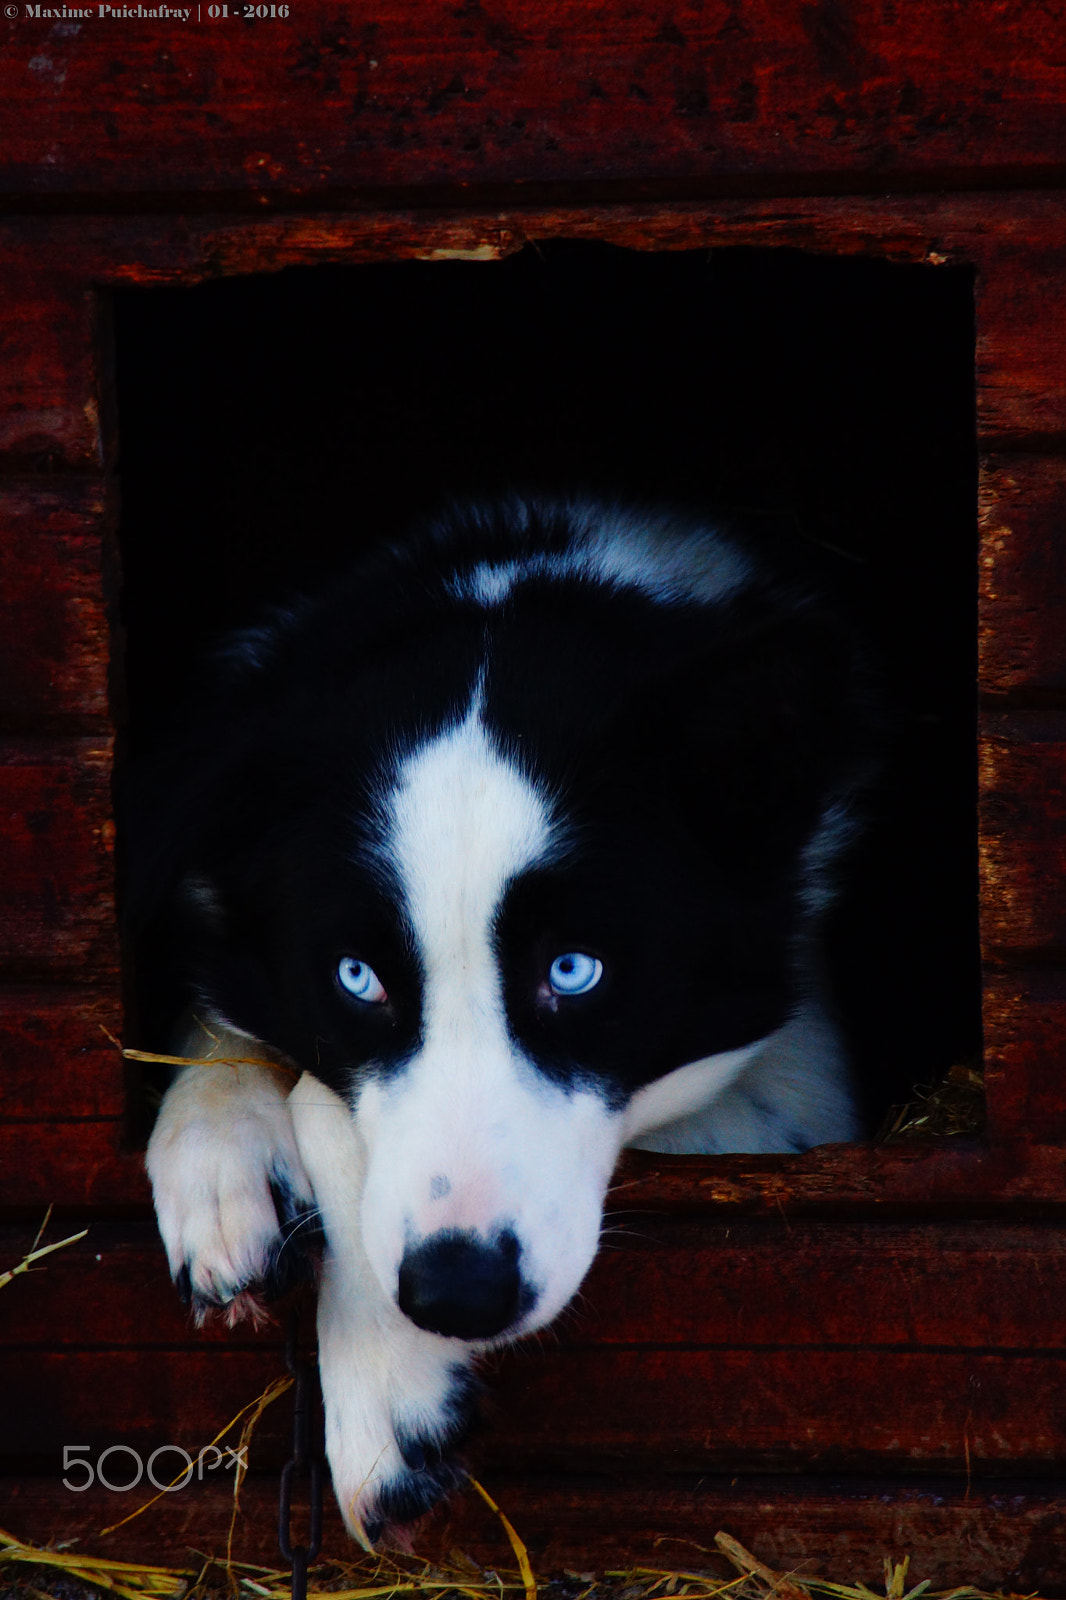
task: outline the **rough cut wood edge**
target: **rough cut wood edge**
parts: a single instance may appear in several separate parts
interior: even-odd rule
[[[927,1217],[956,1209],[961,1213],[995,1215],[1001,1206],[1021,1214],[1028,1203],[1056,1205],[1066,1201],[1066,1156],[1058,1146],[1008,1142],[996,1144],[961,1137],[941,1140],[908,1140],[883,1146],[864,1144],[827,1146],[796,1156],[658,1157],[640,1152],[625,1153],[612,1186],[609,1207],[630,1214],[661,1209],[697,1216],[734,1209],[738,1214],[785,1213],[788,1217],[831,1214],[837,1208],[851,1217],[908,1213]]]
[[[515,208],[475,212],[387,211],[277,217],[135,218],[10,218],[0,225],[0,456],[13,464],[83,466],[102,460],[98,348],[105,339],[99,290],[122,286],[194,283],[215,277],[319,263],[418,258],[490,262],[531,242],[554,237],[596,238],[643,250],[765,245],[832,254],[865,254],[929,265],[977,268],[978,412],[983,440],[1014,448],[1030,438],[1066,438],[1063,285],[1066,281],[1066,230],[1057,193],[812,199]]]
[[[1066,1095],[1062,1092],[1066,1077],[1066,973],[1052,968],[1037,967],[1018,970],[987,970],[984,979],[985,1081],[989,1118],[1001,1138],[1036,1139],[1043,1143],[1066,1142]]]
[[[175,205],[214,192],[305,199],[316,192],[363,199],[381,189],[474,191],[510,184],[611,184],[866,182],[885,189],[901,178],[942,187],[956,180],[989,185],[1066,166],[1066,83],[1056,11],[977,0],[963,10],[946,0],[903,11],[884,0],[865,0],[830,18],[796,0],[749,0],[740,26],[725,12],[685,4],[668,15],[644,2],[622,11],[603,0],[574,9],[556,0],[511,0],[505,14],[414,0],[382,0],[370,20],[312,11],[244,27],[232,20],[146,27],[94,21],[63,34],[23,15],[5,25],[0,94],[5,192],[11,196],[137,196]]]
[[[1066,714],[1056,711],[1032,711],[1003,714],[989,710],[982,715],[979,742],[979,855],[981,879],[981,934],[985,961],[991,964],[1036,961],[1058,963],[1066,956],[1066,782]]]
[[[1027,690],[1066,689],[1066,490],[1066,456],[988,454],[982,461],[980,480],[980,603],[979,626],[980,684],[985,695],[1023,697]]]
[[[783,1569],[798,1567],[841,1581],[862,1580],[881,1592],[884,1556],[911,1558],[907,1580],[941,1589],[969,1582],[1010,1592],[1050,1592],[1066,1583],[1066,1497],[1059,1484],[1016,1480],[982,1483],[938,1478],[902,1485],[896,1480],[743,1478],[585,1480],[567,1475],[551,1482],[500,1473],[487,1479],[487,1486],[528,1547],[538,1579],[564,1571],[601,1571],[641,1563],[664,1569],[707,1569],[716,1531],[724,1528],[767,1563]],[[0,1481],[0,1526],[35,1543],[77,1541],[76,1549],[109,1557],[182,1566],[224,1549],[232,1510],[232,1488],[209,1479],[172,1494],[104,1540],[98,1532],[134,1507],[135,1499],[92,1488],[79,1495],[64,1489],[56,1476]],[[444,1560],[458,1548],[487,1566],[513,1571],[515,1558],[500,1524],[470,1491],[421,1526],[414,1549],[428,1559]],[[234,1559],[280,1566],[276,1545],[277,1481],[254,1473],[243,1484]],[[356,1556],[327,1488],[322,1559],[342,1562]]]
[[[229,212],[181,217],[146,215],[0,218],[0,274],[22,272],[27,259],[62,264],[62,282],[93,284],[103,288],[178,285],[291,267],[390,260],[455,260],[484,265],[547,238],[598,239],[633,249],[666,250],[741,247],[790,248],[837,254],[867,254],[932,266],[972,264],[1005,248],[1053,247],[1061,237],[1060,196],[1055,190],[1001,194],[819,197],[662,202],[528,204],[516,193],[494,207],[366,208],[264,216]]]
[[[0,243],[0,456],[15,466],[31,471],[52,471],[58,466],[99,469],[103,461],[100,422],[97,300],[91,288],[91,276],[68,275],[59,264],[62,258],[3,248]]]
[[[1030,236],[1023,230],[1003,236],[997,249],[981,258],[976,285],[976,349],[978,433],[987,444],[1022,449],[1036,437],[1054,441],[1061,448],[1066,441],[1066,219],[1061,226]]]

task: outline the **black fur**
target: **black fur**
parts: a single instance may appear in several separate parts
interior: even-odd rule
[[[868,764],[867,715],[850,635],[803,586],[757,575],[717,602],[660,604],[634,589],[570,578],[528,577],[492,608],[455,595],[452,577],[482,562],[564,551],[573,539],[573,510],[551,505],[462,509],[403,547],[357,564],[331,591],[232,639],[214,664],[220,680],[192,729],[142,773],[129,827],[129,917],[171,1018],[192,999],[209,1006],[344,1092],[360,1060],[399,1069],[421,1043],[420,971],[387,864],[376,847],[375,788],[389,762],[462,717],[481,677],[484,721],[499,746],[562,802],[574,848],[547,868],[524,875],[507,896],[496,928],[512,1029],[543,1072],[558,1080],[593,1075],[616,1101],[679,1064],[767,1036],[795,1005],[795,946],[808,914],[801,852],[830,803],[852,790]],[[549,949],[610,950],[605,981],[562,1014],[533,1006],[531,975]],[[326,979],[356,930],[390,972],[388,1007],[353,1008]]]

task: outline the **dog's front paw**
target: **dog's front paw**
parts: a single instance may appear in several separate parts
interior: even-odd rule
[[[326,1239],[318,1302],[319,1363],[326,1419],[326,1446],[335,1493],[350,1532],[367,1547],[385,1541],[402,1545],[407,1527],[455,1489],[465,1475],[454,1455],[474,1420],[479,1389],[471,1371],[475,1353],[470,1343],[419,1329],[384,1291],[366,1256],[361,1229],[366,1152],[347,1105],[323,1084],[306,1074],[291,1095],[290,1105],[298,1146],[313,1181]]]
[[[291,1074],[268,1062],[205,1061],[185,1068],[166,1093],[146,1156],[160,1229],[174,1280],[201,1320],[211,1309],[224,1308],[228,1322],[264,1316],[263,1302],[308,1279],[318,1232],[313,1193],[296,1146],[288,1104]]]
[[[470,1346],[423,1332],[381,1304],[375,1318],[355,1317],[342,1303],[345,1297],[344,1273],[332,1274],[327,1262],[319,1307],[319,1359],[326,1418],[326,1443],[335,1493],[350,1532],[367,1548],[383,1543],[407,1547],[406,1530],[460,1485],[466,1475],[456,1454],[475,1419],[480,1387],[470,1370]]]

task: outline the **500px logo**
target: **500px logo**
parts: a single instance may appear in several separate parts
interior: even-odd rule
[[[126,1444],[115,1444],[103,1449],[94,1465],[90,1457],[92,1447],[87,1445],[64,1445],[63,1450],[63,1471],[79,1468],[85,1472],[84,1481],[72,1481],[67,1476],[62,1479],[64,1487],[73,1492],[84,1492],[96,1482],[111,1492],[124,1493],[136,1488],[145,1476],[154,1487],[163,1492],[172,1492],[186,1487],[194,1475],[202,1482],[205,1470],[232,1470],[239,1466],[243,1470],[247,1469],[246,1446],[220,1449],[214,1444],[201,1448],[195,1460],[181,1447],[170,1444],[159,1445],[145,1462],[138,1451]],[[131,1458],[134,1474],[127,1482],[115,1482],[105,1471],[105,1462],[117,1455]],[[158,1458],[168,1455],[182,1457],[185,1466],[172,1481],[160,1481],[155,1469]]]

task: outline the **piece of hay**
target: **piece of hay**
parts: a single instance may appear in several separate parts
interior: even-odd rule
[[[542,1600],[736,1600],[920,1600],[1008,1600],[981,1587],[966,1585],[933,1592],[928,1579],[908,1588],[909,1559],[884,1559],[884,1587],[881,1595],[861,1581],[848,1582],[770,1567],[727,1532],[717,1533],[713,1549],[692,1546],[704,1558],[726,1557],[738,1575],[728,1579],[701,1568],[629,1567],[602,1573],[568,1573],[536,1582],[524,1543],[515,1535],[514,1551],[522,1550],[521,1571],[485,1570],[456,1550],[442,1566],[396,1553],[344,1563],[319,1564],[309,1572],[308,1596],[330,1600],[494,1600],[527,1600],[532,1582]],[[290,1572],[229,1561],[205,1559],[199,1567],[171,1568],[120,1562],[25,1544],[0,1531],[0,1563],[25,1564],[26,1578],[14,1588],[0,1588],[0,1600],[90,1600],[87,1590],[71,1595],[69,1580],[133,1600],[212,1600],[224,1596],[247,1600],[290,1600]],[[482,1496],[502,1518],[502,1514],[485,1491]],[[38,1583],[51,1584],[43,1597]],[[62,1576],[68,1587],[54,1581]]]
[[[17,1276],[31,1271],[35,1263],[44,1257],[84,1238],[89,1230],[85,1229],[76,1234],[46,1246],[40,1246],[40,1240],[46,1230],[53,1207],[49,1205],[31,1249],[16,1266],[0,1273],[0,1288],[6,1286]]]
[[[926,1136],[944,1137],[981,1134],[985,1126],[985,1089],[980,1064],[975,1062],[953,1064],[942,1083],[915,1086],[912,1099],[903,1105],[892,1107],[876,1137],[876,1142],[883,1143],[911,1137]]]

